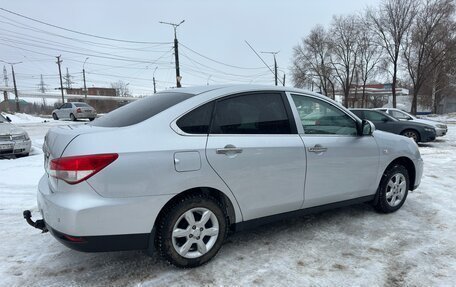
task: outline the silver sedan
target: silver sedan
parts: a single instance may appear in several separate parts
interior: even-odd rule
[[[75,121],[78,119],[88,119],[91,121],[95,119],[97,115],[96,110],[88,104],[81,102],[67,102],[56,109],[52,111],[52,116],[54,120],[65,119],[69,119]]]
[[[168,262],[180,267],[194,267],[205,263],[215,256],[229,232],[287,217],[357,203],[370,202],[379,212],[388,213],[396,211],[404,204],[409,190],[417,188],[421,181],[423,163],[417,145],[409,138],[376,130],[371,122],[361,120],[348,110],[326,97],[307,91],[289,88],[247,85],[243,86],[210,86],[176,89],[159,93],[124,106],[85,126],[53,128],[47,133],[43,147],[46,171],[38,186],[38,207],[44,219],[32,222],[29,210],[23,214],[30,224],[45,231],[49,230],[59,241],[68,247],[83,251],[105,251],[139,249],[157,250]]]
[[[30,152],[31,148],[31,141],[26,131],[21,128],[16,126],[12,124],[10,119],[0,114],[0,156],[9,156],[14,155],[17,157],[28,156]]]

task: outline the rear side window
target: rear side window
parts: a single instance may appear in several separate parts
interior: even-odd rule
[[[199,107],[188,113],[179,119],[176,123],[179,128],[186,133],[193,134],[209,134],[209,128],[213,109],[214,105],[214,102],[210,102]]]
[[[211,127],[211,134],[288,134],[292,133],[291,126],[281,94],[269,93],[258,93],[254,94],[242,95],[218,101],[215,108],[213,123]]]
[[[107,127],[123,127],[133,125],[141,122],[181,102],[194,96],[194,94],[178,93],[158,93],[158,94],[141,99],[135,101],[117,109],[91,122],[93,126]]]

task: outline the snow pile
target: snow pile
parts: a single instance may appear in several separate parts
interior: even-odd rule
[[[451,113],[447,114],[441,115],[432,114],[424,116],[420,116],[420,118],[436,121],[447,123],[456,123],[456,113]]]
[[[167,265],[155,255],[149,258],[142,251],[102,253],[82,253],[71,250],[56,241],[49,233],[43,234],[27,225],[22,216],[23,209],[32,209],[34,220],[39,218],[36,202],[36,186],[43,172],[43,155],[39,154],[15,160],[0,160],[0,225],[3,229],[0,233],[0,286],[226,286],[454,286],[456,281],[456,161],[456,125],[450,124],[448,134],[434,142],[420,145],[425,167],[421,184],[418,189],[410,193],[404,205],[398,212],[386,215],[377,213],[368,205],[357,205],[279,222],[255,229],[237,233],[229,237],[216,258],[204,266],[189,270],[181,270]],[[46,124],[23,125],[31,136],[34,146],[39,148],[50,125]]]
[[[6,117],[7,116],[11,119],[12,123],[41,123],[45,121],[43,118],[23,113],[17,113],[13,114],[5,113],[2,112],[2,115]]]

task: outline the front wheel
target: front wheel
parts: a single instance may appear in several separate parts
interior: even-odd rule
[[[58,120],[59,119],[57,115],[54,113],[53,112],[52,116],[54,120]]]
[[[88,119],[90,120],[88,121],[92,121],[96,118],[92,117]]]
[[[411,138],[416,142],[418,143],[420,140],[420,136],[418,132],[414,130],[406,130],[402,132],[401,135]]]
[[[390,213],[395,211],[401,208],[405,201],[407,197],[409,188],[409,177],[407,169],[401,165],[396,165],[386,170],[380,183],[378,191],[378,201],[374,206],[377,211],[384,213]]]
[[[211,197],[197,194],[185,197],[176,202],[166,210],[159,222],[157,230],[156,245],[161,255],[170,263],[178,267],[187,268],[200,266],[213,258],[219,250],[226,236],[227,230],[227,223],[225,210],[219,202]]]

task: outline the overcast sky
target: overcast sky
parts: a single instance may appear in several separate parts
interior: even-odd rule
[[[72,77],[73,87],[81,87],[83,62],[89,57],[85,65],[88,86],[109,86],[111,82],[121,80],[128,84],[134,94],[151,94],[153,90],[152,78],[156,67],[157,90],[161,90],[175,85],[174,57],[172,49],[173,27],[157,23],[161,21],[174,22],[186,21],[178,29],[178,39],[184,46],[179,46],[182,82],[183,86],[228,83],[248,83],[273,84],[273,75],[247,45],[245,39],[258,51],[280,51],[277,58],[281,76],[285,71],[287,78],[287,86],[291,84],[290,68],[293,48],[317,23],[328,27],[333,15],[358,13],[369,6],[378,6],[379,0],[369,0],[269,1],[253,0],[207,1],[110,1],[106,0],[50,1],[23,0],[18,1],[0,0],[0,7],[48,23],[69,29],[104,37],[142,42],[153,42],[158,44],[128,43],[97,38],[74,33],[47,26],[0,10],[0,60],[11,62],[23,62],[15,67],[19,90],[36,90],[42,73],[48,89],[54,92],[58,84],[58,69],[54,56],[62,55],[62,68],[65,75],[67,67]],[[272,55],[260,54],[268,64],[273,65]],[[12,68],[8,67],[9,75]]]

